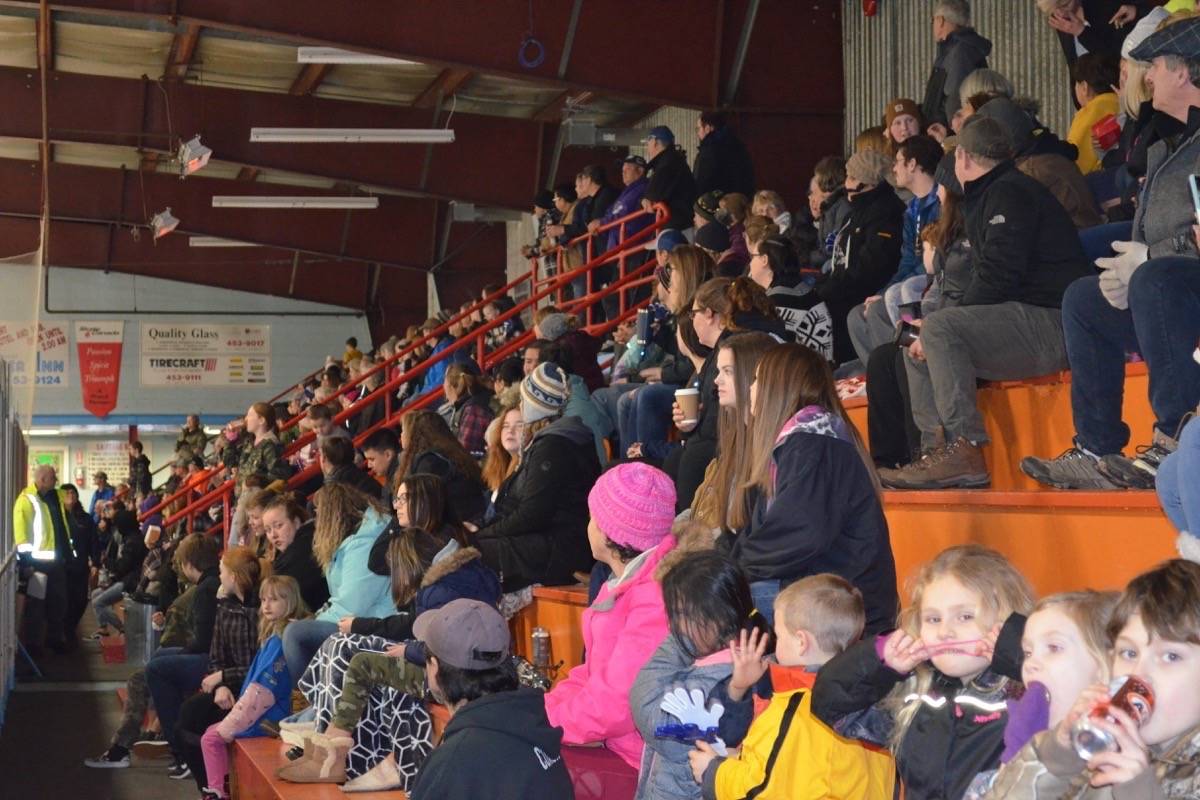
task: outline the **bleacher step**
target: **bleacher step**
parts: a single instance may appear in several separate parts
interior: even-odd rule
[[[345,800],[349,797],[372,799],[404,800],[408,796],[402,791],[378,792],[347,794],[335,784],[301,784],[291,783],[278,779],[275,774],[276,769],[285,762],[281,749],[280,740],[266,737],[256,737],[235,741],[231,777],[231,790],[232,800]]]

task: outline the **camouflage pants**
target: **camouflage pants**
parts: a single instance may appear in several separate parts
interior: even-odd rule
[[[372,652],[359,652],[352,657],[344,676],[341,695],[338,699],[330,722],[332,726],[352,732],[358,723],[375,687],[386,686],[418,699],[423,695],[424,671],[400,658]]]

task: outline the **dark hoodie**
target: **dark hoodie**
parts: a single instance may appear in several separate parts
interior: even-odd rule
[[[950,121],[961,106],[959,94],[961,83],[974,70],[988,67],[987,60],[993,44],[970,27],[957,29],[937,45],[937,53],[926,87],[921,111],[926,124],[940,123],[948,128]]]
[[[187,643],[184,647],[184,652],[188,654],[208,654],[211,645],[217,610],[217,592],[220,586],[219,568],[215,566],[202,573],[198,582],[192,610],[192,624]]]
[[[512,592],[533,584],[562,585],[574,583],[573,572],[590,570],[593,561],[587,536],[589,514],[586,497],[601,472],[591,431],[578,417],[561,417],[535,435],[523,453],[518,470],[500,486],[495,503],[496,520],[480,529],[474,538],[486,564],[500,575],[504,591]]]
[[[439,800],[443,798],[469,798],[480,800],[526,800],[531,797],[552,800],[572,800],[575,796],[571,780],[561,754],[562,729],[549,725],[546,715],[543,692],[534,689],[520,688],[487,695],[464,705],[456,711],[445,729],[441,743],[426,760],[408,794],[410,800]]]
[[[320,609],[329,598],[329,592],[325,576],[313,555],[314,522],[308,521],[301,526],[290,546],[285,551],[276,553],[272,566],[274,574],[289,576],[297,581],[303,600],[310,610]]]

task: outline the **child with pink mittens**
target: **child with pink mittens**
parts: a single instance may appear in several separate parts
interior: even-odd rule
[[[281,638],[284,630],[291,621],[311,616],[301,597],[299,586],[293,577],[276,575],[264,579],[260,588],[259,639],[260,647],[247,673],[240,696],[226,717],[208,728],[200,739],[208,785],[202,791],[204,800],[225,800],[228,796],[225,785],[229,769],[229,745],[234,739],[262,735],[256,728],[262,719],[279,721],[291,713],[292,678],[288,672]]]

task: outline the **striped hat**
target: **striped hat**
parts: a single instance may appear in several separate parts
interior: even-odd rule
[[[521,385],[522,415],[524,422],[528,424],[539,420],[558,415],[566,404],[569,394],[566,375],[562,369],[548,362],[540,365],[524,379]]]

